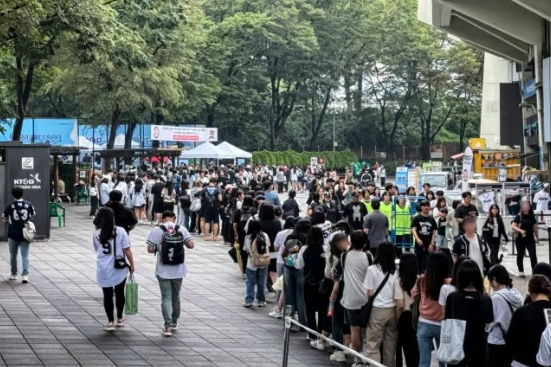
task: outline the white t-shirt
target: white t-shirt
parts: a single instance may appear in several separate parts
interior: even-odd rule
[[[535,195],[533,200],[536,205],[536,211],[548,210],[548,206],[551,199],[550,195],[546,192],[542,190],[543,191],[540,191]]]
[[[481,203],[483,212],[488,213],[490,209],[491,205],[495,204],[495,196],[494,192],[484,192],[480,194],[479,195],[478,199]]]
[[[253,266],[252,264],[252,260],[250,250],[252,244],[251,241],[251,235],[247,235],[244,240],[244,245],[243,249],[249,254],[249,258],[247,262],[247,268],[251,270],[257,270],[257,267]],[[264,236],[266,244],[269,248],[270,244],[270,240],[267,234],[263,232],[262,233]]]
[[[539,350],[536,357],[537,363],[543,366],[551,366],[551,325],[548,325],[542,334],[540,341]]]
[[[114,242],[112,237],[107,244],[101,244],[99,238],[101,229],[99,229],[94,232],[93,239],[93,244],[96,251],[97,261],[97,282],[99,286],[103,288],[108,287],[113,287],[120,284],[126,278],[128,271],[127,269],[115,269],[114,265],[115,259]],[[116,227],[116,256],[120,258],[124,256],[124,252],[123,250],[130,247],[130,241],[128,235],[124,229],[120,227]]]
[[[481,252],[479,243],[478,238],[478,236],[475,236],[471,239],[465,236],[465,237],[469,242],[469,256],[472,260],[476,262],[480,269],[482,274],[483,274],[484,269],[483,262],[483,256],[484,256]]]
[[[396,306],[395,298],[395,281],[398,277],[398,273],[396,270],[395,273],[390,275],[387,281],[377,296],[373,301],[373,306],[380,308],[390,308]],[[369,291],[370,289],[374,294],[386,276],[379,265],[373,265],[368,268],[364,283],[364,287]],[[401,292],[399,296],[401,297]]]
[[[401,281],[399,277],[396,277],[394,284],[394,296],[395,300],[404,300],[404,311],[411,311],[411,306],[414,300],[413,299],[406,291],[402,288],[400,283]]]
[[[187,267],[185,262],[177,265],[167,265],[162,263],[161,256],[157,253],[156,275],[163,279],[181,279],[185,277],[187,273]],[[156,249],[161,246],[164,233],[160,226],[153,228],[146,241],[147,245]],[[179,226],[179,231],[183,234],[184,242],[184,246],[187,246],[192,241],[192,237],[184,227]],[[177,223],[167,222],[162,224],[168,230],[173,230]]]
[[[452,293],[456,291],[456,287],[450,284],[444,284],[440,289],[439,297],[438,299],[439,303],[441,306],[445,306],[446,304],[447,297]]]
[[[277,263],[280,264],[285,264],[285,263],[282,257],[285,241],[287,237],[291,234],[293,230],[291,229],[285,229],[283,230],[278,232],[274,241],[274,246],[275,248],[278,252],[277,259]]]

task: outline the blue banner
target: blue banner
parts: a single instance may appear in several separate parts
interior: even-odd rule
[[[533,79],[526,81],[524,84],[524,88],[523,95],[524,99],[526,99],[531,97],[535,95],[536,93],[535,79]]]

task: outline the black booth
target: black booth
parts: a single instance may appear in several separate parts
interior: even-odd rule
[[[12,202],[11,190],[15,185],[24,189],[24,198],[32,203],[36,211],[36,215],[33,221],[36,227],[36,233],[37,239],[48,239],[50,236],[50,229],[51,225],[49,208],[51,179],[50,170],[50,144],[23,144],[20,142],[2,142],[0,145],[0,207],[3,211],[7,204]],[[6,240],[6,232],[7,226],[0,225],[0,240]]]

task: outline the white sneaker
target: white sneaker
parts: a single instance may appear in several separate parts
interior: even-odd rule
[[[16,275],[11,275],[9,279],[12,280],[17,280],[18,278],[18,276]]]
[[[346,362],[346,356],[344,352],[342,351],[335,351],[334,353],[330,355],[330,360],[336,362],[342,363]]]
[[[22,283],[26,284],[29,283],[29,279],[28,275],[23,275],[22,278]]]
[[[525,277],[525,273],[523,272],[519,272],[518,276],[521,277]]]
[[[316,341],[311,341],[310,344],[311,347],[318,350],[323,351],[325,350],[325,345],[324,341],[320,340],[314,340]]]
[[[277,310],[275,310],[269,313],[269,317],[270,317],[277,319],[281,319],[283,316],[282,312]]]

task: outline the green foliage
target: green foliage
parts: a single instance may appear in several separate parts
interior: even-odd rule
[[[310,164],[311,157],[323,158],[325,161],[324,166],[328,168],[345,168],[357,160],[356,154],[350,151],[335,151],[307,152],[298,152],[291,150],[277,152],[264,150],[251,153],[253,154],[252,162],[256,164],[278,165],[281,164],[289,166],[306,166]]]

